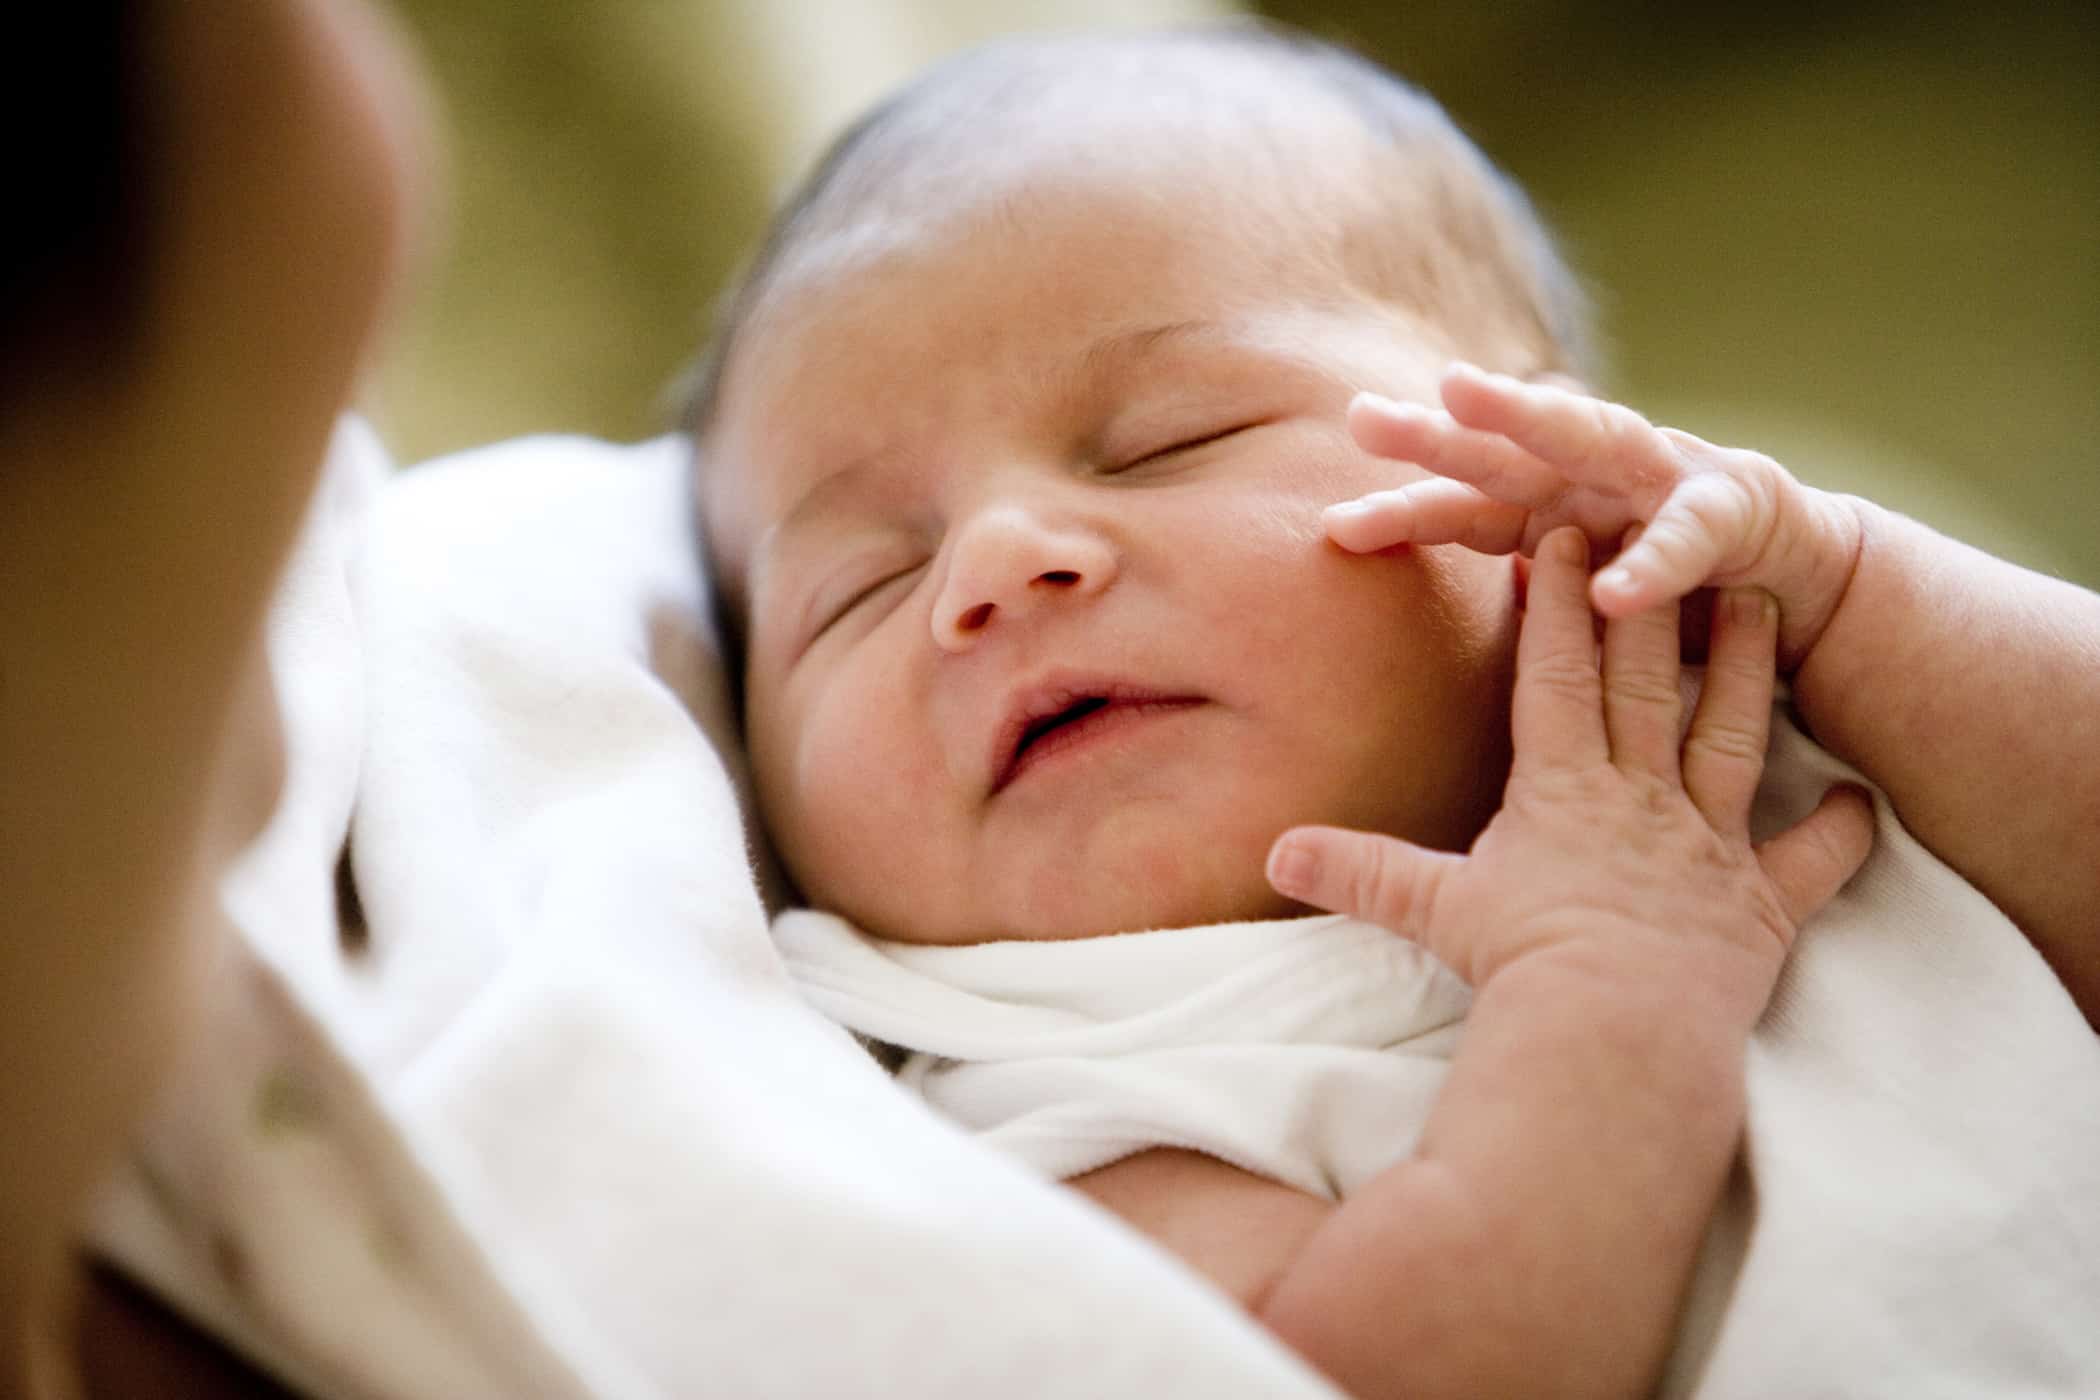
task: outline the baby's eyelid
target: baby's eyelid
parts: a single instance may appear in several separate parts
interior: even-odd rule
[[[811,641],[822,636],[882,589],[919,569],[921,564],[914,563],[877,574],[871,581],[849,593],[842,601],[825,609],[820,615],[820,621],[811,634]]]
[[[1123,458],[1111,469],[1112,473],[1138,466],[1142,464],[1206,446],[1273,421],[1267,418],[1252,418],[1245,420],[1234,420],[1226,426],[1209,431],[1186,434],[1153,449]]]

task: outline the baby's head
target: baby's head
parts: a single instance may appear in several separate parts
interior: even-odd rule
[[[1257,29],[1008,42],[941,66],[848,132],[783,214],[728,314],[700,400],[702,514],[743,669],[748,743],[770,834],[804,896],[886,937],[928,942],[1068,937],[1292,912],[1262,876],[1267,846],[1287,826],[1326,821],[1461,849],[1492,814],[1507,770],[1507,701],[1517,604],[1510,562],[1447,548],[1348,556],[1323,538],[1322,507],[1416,475],[1353,446],[1343,411],[1357,389],[1425,401],[1453,357],[1522,375],[1572,371],[1574,296],[1530,210],[1427,98],[1353,56]]]

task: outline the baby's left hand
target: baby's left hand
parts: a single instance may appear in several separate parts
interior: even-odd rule
[[[1373,454],[1418,464],[1438,477],[1336,505],[1325,513],[1329,537],[1346,550],[1368,553],[1400,544],[1459,544],[1487,553],[1532,552],[1547,532],[1570,523],[1582,528],[1599,556],[1617,547],[1631,526],[1642,526],[1639,536],[1591,580],[1591,605],[1606,618],[1624,618],[1708,586],[1757,586],[1773,594],[1781,606],[1780,666],[1791,672],[1815,644],[1843,598],[1862,540],[1861,517],[1844,499],[1804,486],[1768,456],[1714,445],[1681,430],[1654,427],[1632,409],[1548,384],[1526,381],[1458,364],[1441,381],[1442,411],[1362,393],[1349,408],[1349,426],[1359,445]]]

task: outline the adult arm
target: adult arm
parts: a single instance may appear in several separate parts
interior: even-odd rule
[[[65,1394],[62,1292],[81,1204],[186,1037],[212,950],[215,874],[275,801],[277,723],[259,647],[262,616],[399,253],[404,192],[398,138],[379,114],[369,34],[323,0],[166,1],[137,7],[136,129],[146,157],[140,305],[126,326],[94,329],[93,363],[67,361],[7,385],[0,409],[0,893],[0,1136],[10,1155],[0,1182],[0,1389]]]

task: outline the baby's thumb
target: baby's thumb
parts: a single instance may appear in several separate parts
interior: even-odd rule
[[[1419,940],[1442,879],[1464,858],[1425,849],[1391,837],[1336,828],[1308,826],[1287,831],[1272,845],[1267,864],[1268,880],[1278,892],[1306,904],[1374,922],[1408,938]]]
[[[1873,805],[1864,791],[1847,783],[1828,790],[1817,808],[1801,822],[1760,846],[1759,859],[1774,884],[1790,919],[1797,927],[1829,901],[1864,863],[1874,840]]]

